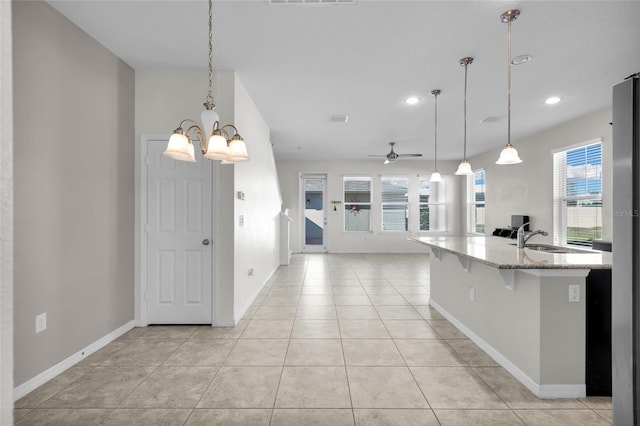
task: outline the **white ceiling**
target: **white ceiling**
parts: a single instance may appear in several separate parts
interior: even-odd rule
[[[640,1],[388,1],[357,0],[357,5],[270,5],[264,0],[214,0],[214,68],[236,71],[270,126],[276,159],[367,159],[368,154],[387,154],[389,141],[397,141],[397,153],[421,153],[427,158],[433,158],[434,118],[432,89],[442,89],[438,102],[439,159],[459,160],[462,156],[464,68],[457,61],[467,55],[475,58],[468,70],[468,156],[499,148],[506,142],[507,86],[507,25],[499,21],[500,14],[510,8],[520,8],[521,14],[512,27],[513,57],[528,53],[534,60],[513,68],[512,101],[512,136],[514,140],[610,105],[612,86],[640,70]],[[49,1],[49,3],[135,69],[207,69],[207,2],[182,0],[94,1]],[[348,124],[330,123],[331,114],[349,114]],[[549,107],[542,102],[551,94],[563,97],[562,103]],[[423,99],[415,106],[407,106],[403,100],[411,94]],[[478,123],[487,116],[499,118],[494,123]],[[204,101],[207,82],[202,81]]]

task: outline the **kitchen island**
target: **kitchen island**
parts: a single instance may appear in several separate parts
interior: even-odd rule
[[[516,247],[513,240],[497,237],[424,237],[410,239],[430,247],[432,254],[430,269],[431,305],[536,395],[541,398],[576,398],[585,396],[586,279],[592,269],[611,269],[611,253],[586,250],[554,250],[548,246],[534,246],[522,249]]]

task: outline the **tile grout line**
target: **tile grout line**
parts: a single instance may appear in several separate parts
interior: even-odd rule
[[[269,425],[271,425],[275,411],[279,392],[282,381],[283,376],[289,349],[291,342],[291,338],[295,324],[299,307],[301,294],[298,294],[298,302],[296,306],[296,311],[294,317],[293,323],[291,328],[284,357],[282,363],[282,367],[280,377],[277,385],[272,408],[271,411],[271,415],[269,419]],[[308,259],[305,263],[304,273],[302,278],[304,287],[304,278],[306,277],[308,266]]]
[[[337,306],[336,308],[336,315],[341,348],[344,365],[345,376],[347,384],[347,387],[349,394],[353,424],[356,425],[355,408],[353,404],[353,400],[349,378],[349,375],[347,367],[346,357],[344,349],[343,338],[339,320],[337,312]],[[333,281],[332,286],[333,288]]]

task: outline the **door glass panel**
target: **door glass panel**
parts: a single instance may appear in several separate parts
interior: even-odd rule
[[[304,178],[304,185],[305,215],[305,245],[320,246],[324,245],[324,189],[325,179],[319,178]]]

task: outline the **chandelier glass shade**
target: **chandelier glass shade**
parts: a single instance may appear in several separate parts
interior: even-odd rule
[[[211,160],[220,160],[222,164],[231,164],[249,160],[246,146],[236,127],[232,124],[220,125],[220,119],[215,107],[213,96],[213,40],[212,36],[213,16],[213,0],[209,0],[209,68],[208,91],[204,105],[205,109],[201,114],[201,123],[188,119],[183,120],[170,137],[167,148],[164,152],[165,155],[176,160],[192,162],[196,162],[194,141],[199,141],[201,151],[204,157]]]

